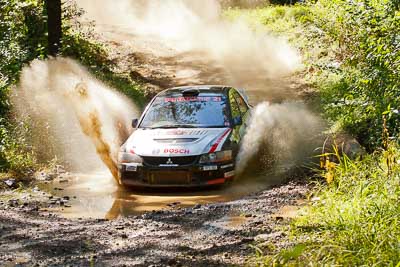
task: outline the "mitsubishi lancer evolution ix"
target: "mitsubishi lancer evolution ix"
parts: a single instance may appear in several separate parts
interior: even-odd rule
[[[118,156],[119,180],[120,184],[125,185],[151,187],[162,187],[166,186],[177,187],[202,186],[223,184],[234,179],[235,173],[235,160],[238,153],[241,140],[244,136],[251,107],[243,90],[239,90],[226,86],[189,86],[166,89],[153,98],[146,108],[140,119],[133,119],[132,126],[136,129],[122,146]]]

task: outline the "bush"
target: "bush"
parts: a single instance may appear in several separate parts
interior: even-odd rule
[[[339,42],[339,51],[344,63],[342,70],[344,73],[345,87],[341,86],[329,90],[325,96],[324,101],[332,103],[326,106],[327,112],[332,119],[341,121],[344,127],[352,133],[359,137],[359,140],[371,150],[381,146],[382,142],[383,121],[382,114],[387,114],[387,126],[392,137],[398,139],[400,130],[398,111],[400,103],[400,40],[398,32],[400,25],[400,13],[396,1],[362,1],[328,1],[320,1],[319,5],[326,9],[326,13],[336,11],[336,15],[327,22],[325,18],[318,17],[317,22],[325,31]]]
[[[26,129],[26,125],[10,123],[12,115],[9,113],[10,107],[8,96],[11,86],[17,82],[19,73],[24,64],[35,58],[42,58],[46,56],[46,48],[47,44],[45,20],[43,5],[43,1],[39,0],[27,0],[23,1],[11,0],[0,0],[0,41],[0,170],[5,170],[10,169],[19,172],[24,172],[30,170],[33,166],[35,162],[33,154],[25,144],[24,135]]]
[[[11,171],[18,176],[26,174],[30,172],[35,169],[36,165],[36,158],[32,148],[26,145],[25,137],[29,131],[29,127],[25,123],[11,124],[4,119],[5,118],[0,118],[0,171]]]

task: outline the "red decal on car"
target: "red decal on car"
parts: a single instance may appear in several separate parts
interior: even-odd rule
[[[217,102],[221,102],[223,98],[219,97],[204,97],[200,96],[198,97],[168,97],[164,98],[164,102],[183,102],[200,101],[208,102],[210,101]]]
[[[215,152],[215,151],[220,143],[223,139],[231,130],[232,129],[227,129],[216,141],[211,147],[209,153],[211,153]]]

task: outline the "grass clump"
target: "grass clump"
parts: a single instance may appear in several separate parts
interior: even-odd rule
[[[323,176],[327,178],[328,183],[319,183],[316,187],[311,203],[301,211],[301,215],[292,223],[291,228],[292,247],[287,250],[283,250],[271,256],[261,257],[261,265],[268,266],[367,266],[397,266],[400,262],[400,207],[399,203],[400,195],[400,167],[397,161],[400,155],[399,145],[392,144],[386,149],[367,156],[362,161],[351,161],[348,157],[336,155],[338,163],[327,162]]]

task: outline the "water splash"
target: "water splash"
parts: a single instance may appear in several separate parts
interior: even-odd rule
[[[318,137],[323,128],[323,122],[319,117],[307,110],[304,104],[295,102],[289,102],[278,104],[273,104],[266,102],[261,102],[253,109],[251,119],[238,156],[237,165],[237,170],[240,174],[250,165],[252,161],[257,161],[258,166],[263,165],[267,165],[261,167],[271,167],[272,164],[278,165],[282,163],[288,164],[293,166],[299,163],[303,163],[306,157],[310,156],[316,146],[320,141]]]
[[[23,117],[28,117],[33,121],[46,121],[46,126],[51,130],[47,131],[55,137],[51,145],[46,136],[40,135],[36,147],[38,151],[46,150],[48,146],[55,145],[60,157],[69,163],[74,171],[90,172],[104,168],[99,159],[103,161],[114,177],[117,177],[117,169],[116,160],[119,147],[129,135],[131,130],[130,123],[131,119],[137,115],[137,111],[129,99],[110,88],[90,75],[86,69],[73,60],[65,58],[55,58],[47,60],[36,60],[23,69],[19,87],[16,94],[13,98],[17,111]],[[39,135],[45,129],[34,129]]]

